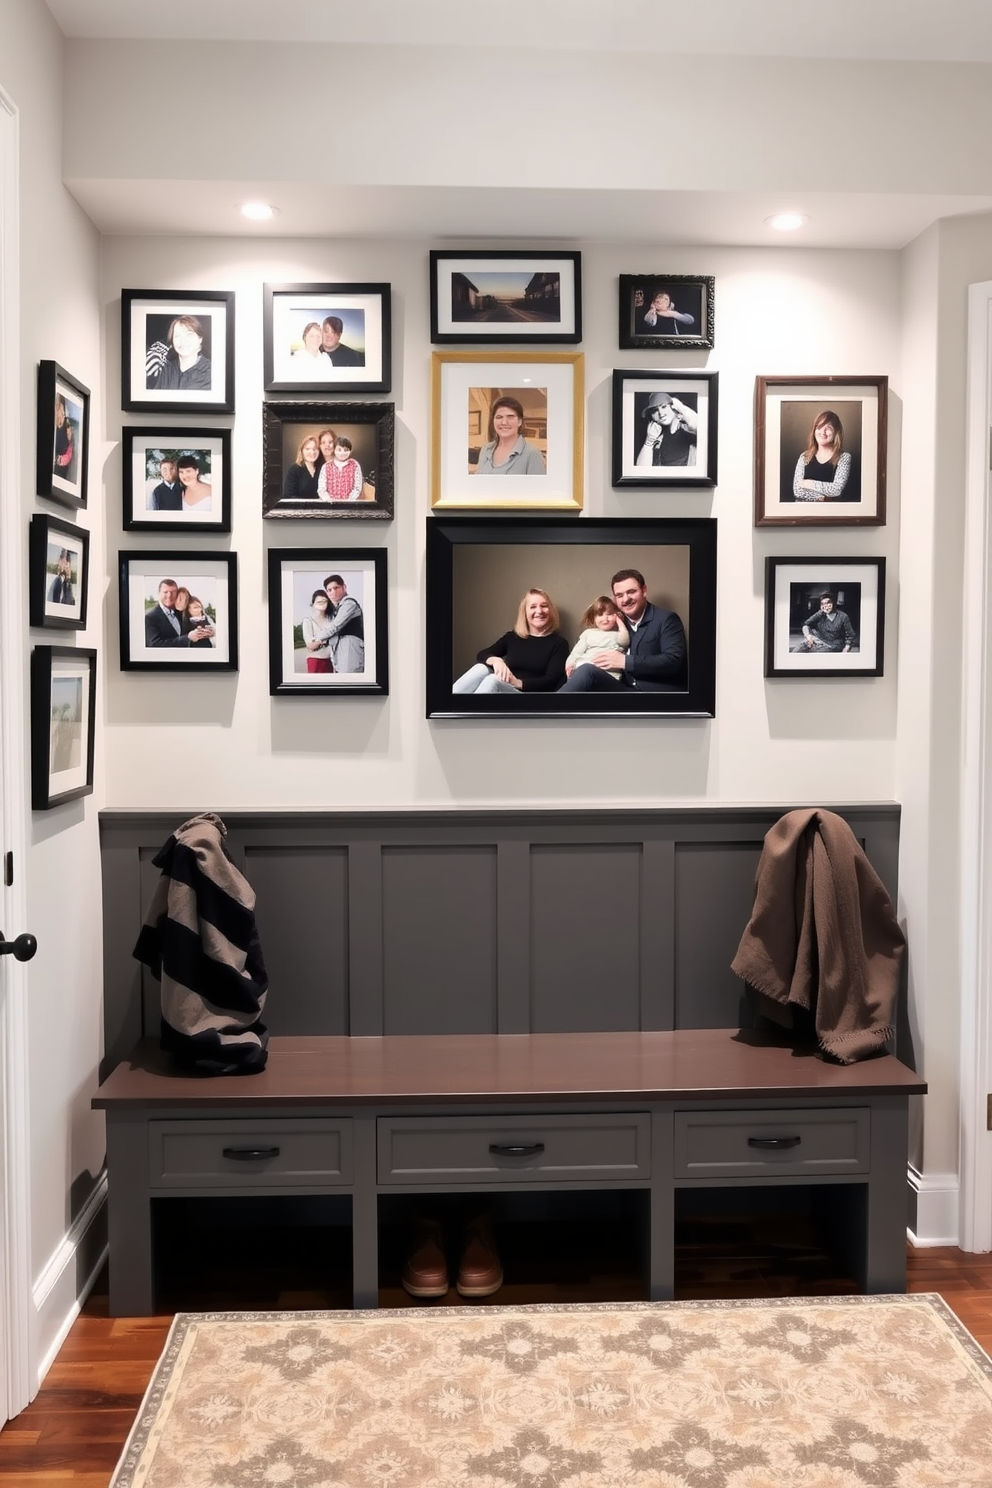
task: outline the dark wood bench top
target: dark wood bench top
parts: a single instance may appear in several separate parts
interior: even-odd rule
[[[272,1037],[266,1071],[253,1076],[190,1077],[178,1073],[152,1040],[143,1041],[102,1083],[91,1104],[99,1109],[204,1107],[322,1106],[565,1101],[602,1102],[709,1100],[925,1093],[927,1084],[893,1056],[885,1055],[845,1067],[823,1061],[814,1049],[770,1042],[751,1032],[706,1029],[654,1032],[356,1037]]]

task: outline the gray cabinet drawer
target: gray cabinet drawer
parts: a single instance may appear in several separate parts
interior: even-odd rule
[[[235,1120],[161,1120],[149,1122],[149,1171],[151,1188],[250,1188],[259,1192],[295,1186],[330,1187],[351,1185],[353,1168],[352,1127],[348,1119],[301,1118]]]
[[[378,1122],[378,1180],[380,1184],[428,1184],[468,1182],[506,1183],[531,1181],[542,1184],[588,1180],[647,1180],[650,1176],[650,1125],[647,1113],[552,1116],[381,1118]]]
[[[867,1173],[870,1165],[870,1111],[866,1108],[837,1109],[762,1110],[676,1112],[674,1166],[675,1177],[749,1177],[857,1173]]]

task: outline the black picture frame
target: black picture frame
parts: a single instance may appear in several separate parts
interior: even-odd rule
[[[612,430],[612,483],[614,487],[711,488],[717,484],[718,423],[718,372],[679,371],[643,371],[620,369],[613,371]],[[674,463],[660,463],[670,456]]]
[[[385,697],[389,693],[387,559],[385,549],[321,548],[270,549],[268,555],[269,648],[270,696],[350,696]],[[302,621],[310,615],[310,598],[333,577],[344,581],[345,597],[359,607],[347,617],[351,638],[348,663],[338,669],[342,637],[332,639],[329,661],[334,671],[309,672]],[[360,630],[362,672],[355,671],[357,636],[356,621]],[[339,612],[342,596],[337,596]]]
[[[619,348],[624,349],[708,349],[714,346],[714,300],[715,276],[653,272],[619,275]],[[665,305],[654,306],[654,301],[665,295],[676,315],[668,318],[662,312]],[[653,313],[657,318],[654,324],[648,323]]]
[[[55,361],[41,360],[38,369],[37,433],[36,448],[36,489],[38,495],[73,509],[85,509],[88,499],[88,472],[90,417],[90,389]]]
[[[263,517],[271,519],[294,519],[392,520],[394,513],[394,463],[395,419],[393,403],[268,401],[263,404]],[[353,444],[353,455],[362,472],[361,495],[353,499],[325,499],[315,495],[297,496],[290,467],[306,471],[296,463],[296,453],[306,437],[318,438],[326,430],[346,434]]]
[[[427,631],[426,705],[428,719],[541,717],[710,718],[715,715],[717,524],[712,518],[527,518],[434,516],[427,520],[426,575]],[[683,619],[688,641],[688,677],[684,691],[640,691],[626,687],[595,693],[452,694],[453,681],[477,659],[478,650],[513,626],[522,594],[536,584],[547,590],[562,614],[562,632],[571,644],[577,637],[578,618],[599,594],[609,594],[612,574],[630,566],[645,574],[650,601],[676,611]]]
[[[32,627],[79,630],[86,627],[89,578],[89,532],[71,523],[46,514],[37,513],[32,516],[29,531],[29,622]]]
[[[574,345],[582,340],[581,255],[578,251],[482,250],[430,250],[431,343],[438,345]]]
[[[885,557],[837,557],[767,557],[765,565],[765,677],[820,681],[824,678],[880,677],[884,674]],[[850,651],[796,649],[804,643],[802,625],[819,611],[825,590],[833,596],[833,613],[842,612],[848,623],[839,630],[837,639],[854,638]]]
[[[231,529],[232,478],[230,429],[155,426],[125,426],[122,431],[122,523],[124,530],[194,533],[228,533]],[[211,485],[211,494],[196,500],[198,488]],[[172,481],[163,479],[163,466],[172,463]],[[186,505],[185,491],[193,493],[190,505]]]
[[[121,406],[124,411],[193,415],[234,413],[235,401],[235,296],[233,291],[121,289]],[[199,354],[190,367],[182,369],[171,339],[177,323],[192,319],[194,327],[186,327],[195,341],[183,351],[196,351],[195,338],[200,338]]]
[[[121,670],[202,672],[238,671],[238,592],[237,555],[230,552],[189,550],[131,550],[118,553],[120,660]],[[156,616],[157,624],[146,623],[159,605],[162,584],[169,581],[196,597],[203,605],[205,625],[194,628],[188,618],[179,622],[179,631],[166,616]],[[208,628],[213,635],[198,634]]]
[[[32,650],[30,669],[31,722],[31,810],[46,811],[90,794],[93,790],[96,708],[97,653],[95,649],[41,645]]]
[[[884,525],[886,520],[887,424],[888,380],[886,376],[757,376],[755,386],[754,526],[759,527],[851,527]],[[810,487],[803,478],[810,473],[804,460],[812,448],[813,455],[832,454],[832,461],[823,461],[830,476],[820,475]],[[816,430],[830,422],[838,426],[839,442],[819,450]]]
[[[385,393],[391,388],[391,286],[387,283],[319,283],[269,284],[263,284],[263,361],[265,392],[323,395]],[[328,321],[335,322],[328,330],[337,334],[336,350],[328,354],[318,351],[316,360],[307,355],[302,333],[315,323],[322,333]]]

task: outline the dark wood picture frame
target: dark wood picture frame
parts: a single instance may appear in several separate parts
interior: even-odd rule
[[[96,708],[97,653],[95,649],[44,645],[33,648],[30,669],[31,711],[31,810],[46,811],[93,792]]]
[[[263,404],[263,517],[273,519],[374,519],[387,521],[393,519],[395,418],[393,403],[269,401]],[[314,496],[285,495],[296,451],[306,437],[315,437],[328,428],[351,437],[363,478],[360,496],[355,499],[330,500]]]
[[[884,526],[886,517],[887,413],[888,381],[886,376],[757,376],[755,386],[754,526],[761,527]],[[815,446],[815,429],[831,421],[840,425],[840,440],[823,450],[829,455],[829,480],[819,475],[806,496],[800,495],[807,448]]]
[[[45,514],[37,513],[32,516],[29,531],[29,622],[32,627],[79,630],[86,626],[89,579],[89,532],[67,521]]]
[[[387,393],[391,386],[391,285],[387,283],[318,283],[272,284],[263,284],[263,352],[264,388],[266,392],[323,395]],[[306,352],[302,333],[315,323],[322,332],[327,321],[340,322],[329,329],[337,334],[336,349],[329,354],[318,350],[316,363]]]
[[[613,371],[612,432],[612,483],[614,487],[654,487],[658,488],[713,487],[717,482],[718,418],[718,373],[701,371],[643,371],[620,369]],[[661,463],[670,456],[673,463]]]
[[[53,360],[41,360],[38,369],[37,433],[36,450],[36,489],[38,495],[73,509],[83,509],[87,506],[90,418],[90,389]]]
[[[582,341],[581,276],[581,255],[578,251],[472,250],[431,250],[430,259],[431,342],[436,345],[564,345]]]
[[[668,350],[673,349],[708,349],[714,346],[714,304],[715,276],[653,272],[619,275],[619,348],[624,349]],[[666,316],[665,309],[674,312]]]
[[[269,653],[270,696],[349,696],[384,697],[389,694],[387,556],[384,549],[325,548],[268,549]],[[332,576],[344,580],[345,599],[354,601],[350,614],[345,617],[353,637],[347,670],[337,670],[336,664],[342,652],[340,639],[334,638],[327,658],[334,671],[309,672],[303,621],[310,615],[310,599]],[[354,671],[356,630],[360,629],[362,672]]]
[[[846,556],[842,557],[767,557],[765,565],[765,677],[809,680],[882,676],[884,671],[885,557]],[[810,636],[822,645],[840,641],[851,649],[829,650],[804,644],[804,625],[816,616],[827,590],[832,597],[831,615],[838,634],[825,640],[814,623]]]
[[[121,406],[124,411],[194,415],[234,413],[235,404],[235,295],[233,291],[187,290],[180,291],[125,289],[121,290]],[[190,368],[182,369],[170,336],[178,321],[193,320],[199,327],[200,351]]]
[[[682,717],[711,719],[715,712],[717,555],[717,522],[709,518],[527,518],[444,516],[428,518],[426,561],[427,621],[426,716],[431,719],[468,718]],[[536,583],[546,589],[562,613],[562,631],[571,644],[577,637],[578,618],[599,594],[609,594],[612,573],[632,566],[644,574],[650,601],[677,612],[684,623],[688,644],[687,684],[683,691],[647,691],[624,687],[606,692],[578,693],[452,694],[453,682],[494,636],[512,628],[522,595]]]
[[[190,550],[127,550],[118,553],[120,662],[121,670],[207,672],[238,671],[238,590],[237,555],[233,552]],[[179,630],[166,617],[154,625],[145,624],[158,605],[162,584],[170,580],[200,600],[204,610],[204,627],[193,627],[188,616],[179,622]],[[212,629],[212,636],[196,635],[199,629]]]
[[[231,527],[232,485],[231,430],[224,428],[165,427],[159,426],[124,426],[121,441],[122,472],[123,530],[195,533],[230,533]],[[210,483],[213,489],[206,501],[188,508],[183,504],[184,472],[194,469],[189,462],[196,461],[194,486]],[[169,458],[176,467],[171,491],[163,489],[171,484],[163,481],[159,466]],[[153,466],[158,478],[148,475],[149,466]]]

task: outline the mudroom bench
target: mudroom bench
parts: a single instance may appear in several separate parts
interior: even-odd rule
[[[136,1315],[154,1312],[153,1200],[338,1194],[350,1201],[355,1307],[378,1305],[380,1201],[394,1195],[643,1190],[645,1288],[655,1301],[673,1296],[676,1193],[680,1190],[807,1188],[818,1189],[839,1226],[852,1273],[866,1293],[905,1291],[907,1116],[909,1096],[925,1093],[925,1082],[890,1054],[845,1067],[826,1063],[810,1051],[768,1041],[756,1032],[708,1028],[634,1032],[272,1037],[267,1069],[257,1076],[203,1079],[178,1075],[149,1038],[108,1074],[92,1101],[107,1117],[111,1314]]]

